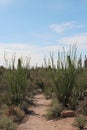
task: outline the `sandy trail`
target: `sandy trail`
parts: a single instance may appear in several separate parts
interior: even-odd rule
[[[66,118],[59,120],[55,121],[53,120],[47,121],[43,115],[46,113],[47,107],[49,107],[51,101],[50,100],[46,100],[43,94],[37,94],[39,95],[35,95],[34,100],[33,98],[35,105],[36,106],[32,106],[31,111],[32,109],[33,113],[32,115],[28,115],[27,118],[27,120],[23,123],[19,125],[18,130],[79,130],[72,125],[72,124],[74,120],[73,118]]]

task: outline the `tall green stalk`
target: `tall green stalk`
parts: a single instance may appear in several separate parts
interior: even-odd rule
[[[57,97],[59,101],[63,103],[63,106],[67,107],[66,106],[68,105],[70,97],[71,96],[74,85],[76,68],[75,70],[76,58],[76,50],[77,49],[73,50],[73,47],[68,54],[67,52],[66,54],[65,50],[62,54],[62,56],[60,52],[58,52],[58,59],[57,64],[58,62],[57,67],[57,72],[54,79],[55,87],[55,92]]]
[[[28,72],[24,71],[24,69],[22,65],[22,60],[20,59],[18,59],[18,62],[17,69],[15,69],[15,66],[13,61],[12,66],[9,71],[9,97],[11,104],[13,104],[18,105],[22,103],[26,95],[27,80],[27,73]]]

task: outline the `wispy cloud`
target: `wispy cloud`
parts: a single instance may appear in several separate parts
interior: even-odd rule
[[[82,50],[83,52],[86,48],[87,50],[87,33],[82,33],[68,37],[64,37],[58,40],[58,43],[61,43],[65,45],[69,45],[77,43],[78,48]]]
[[[58,39],[58,44],[47,45],[43,46],[39,45],[34,45],[30,43],[9,43],[11,44],[7,43],[0,43],[0,65],[4,65],[5,64],[4,59],[4,51],[7,57],[8,61],[11,61],[12,56],[15,55],[16,57],[16,62],[17,64],[17,59],[21,57],[25,57],[23,58],[27,57],[31,58],[30,66],[31,64],[31,66],[35,66],[37,64],[38,66],[43,65],[41,64],[45,62],[43,61],[44,57],[48,57],[47,58],[50,56],[50,52],[54,52],[54,53],[57,57],[58,50],[62,50],[62,47],[65,47],[65,49],[68,49],[70,45],[77,42],[78,43],[77,46],[80,51],[81,52],[85,50],[87,50],[87,33],[82,33],[84,34],[79,34],[74,36],[68,37],[64,37],[59,40]]]
[[[51,29],[55,32],[57,33],[61,33],[67,30],[69,30],[75,28],[81,28],[82,26],[83,25],[78,25],[74,22],[65,22],[67,23],[57,24],[52,24],[48,27]]]
[[[58,45],[50,45],[44,46],[34,45],[27,43],[10,43],[12,44],[4,43],[0,43],[0,62],[1,60],[0,64],[2,64],[3,66],[4,62],[4,53],[5,51],[8,60],[10,61],[13,55],[16,55],[16,59],[18,59],[20,57],[25,57],[27,56],[31,58],[31,66],[38,64],[36,65],[42,65],[44,57],[47,56],[45,57],[49,57],[50,52],[54,52],[52,51],[57,52],[61,47]]]

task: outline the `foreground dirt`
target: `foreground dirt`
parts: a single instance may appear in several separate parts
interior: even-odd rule
[[[72,123],[74,122],[74,118],[66,118],[58,120],[57,121],[53,120],[47,121],[43,115],[46,114],[47,106],[48,108],[51,102],[50,100],[46,100],[43,94],[38,94],[40,95],[36,95],[33,100],[34,100],[35,106],[34,105],[31,109],[32,111],[31,115],[28,115],[26,119],[23,123],[19,125],[18,130],[79,130],[73,126]]]

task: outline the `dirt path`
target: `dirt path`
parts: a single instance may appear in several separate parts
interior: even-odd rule
[[[72,124],[74,120],[73,118],[67,118],[55,121],[53,120],[47,121],[43,115],[44,114],[46,113],[47,108],[49,105],[51,101],[50,100],[46,100],[43,94],[38,94],[40,95],[36,95],[33,100],[34,100],[34,103],[37,104],[30,109],[35,112],[32,113],[32,115],[28,115],[27,118],[27,120],[19,126],[18,130],[79,130],[77,129],[73,126],[72,125]]]

